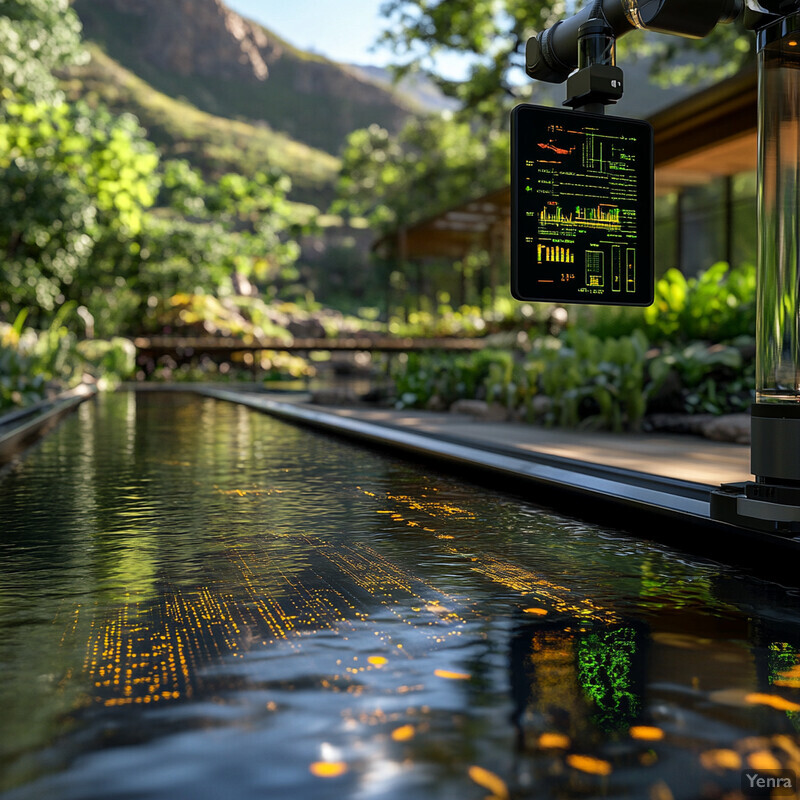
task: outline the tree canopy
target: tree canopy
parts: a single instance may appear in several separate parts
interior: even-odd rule
[[[100,335],[140,329],[148,310],[157,307],[176,292],[232,292],[238,275],[267,281],[295,262],[299,248],[286,236],[293,223],[285,197],[290,187],[287,178],[263,170],[252,176],[229,174],[209,183],[185,161],[165,161],[133,115],[112,113],[100,103],[64,102],[54,71],[83,58],[79,22],[67,0],[0,0],[0,159],[0,287],[0,313],[10,317],[28,307],[33,324],[47,324],[66,301],[82,305]]]
[[[59,84],[53,74],[55,70],[84,60],[88,57],[81,45],[81,25],[68,0],[0,0],[0,84],[3,88],[3,96],[7,97],[12,93],[34,100],[54,99]]]
[[[366,216],[377,229],[411,223],[443,206],[451,205],[497,187],[507,177],[508,137],[496,130],[477,136],[468,123],[434,115],[426,119],[410,121],[396,137],[377,125],[351,133],[342,156],[343,165],[338,187],[339,198],[333,210]]]
[[[494,125],[502,124],[507,107],[528,97],[533,86],[524,73],[524,52],[527,39],[567,15],[564,0],[386,0],[381,7],[388,24],[380,42],[391,46],[403,63],[397,69],[399,75],[420,70],[433,80],[446,95],[458,99],[463,109]],[[698,42],[675,37],[635,32],[620,41],[621,51],[636,56],[648,56],[655,76],[663,82],[694,82],[708,76],[717,79],[738,70],[752,53],[752,36],[735,25],[719,25],[712,35]],[[468,68],[467,80],[449,80],[436,65],[435,56],[454,52],[465,58]]]

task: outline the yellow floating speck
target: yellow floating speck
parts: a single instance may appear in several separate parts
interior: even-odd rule
[[[742,761],[740,755],[735,751],[728,749],[714,749],[700,753],[700,761],[704,768],[709,770],[718,769],[739,770],[742,766]]]
[[[760,751],[756,751],[747,756],[747,760],[748,766],[753,769],[761,771],[766,770],[779,770],[783,768],[779,760],[770,752],[765,749]]]
[[[590,774],[605,776],[611,773],[612,769],[611,764],[605,760],[590,756],[574,754],[569,754],[566,759],[568,765],[580,771]]]
[[[339,761],[335,762],[321,761],[312,763],[309,768],[311,773],[318,777],[328,778],[341,776],[347,772],[348,768],[347,763]]]
[[[629,732],[632,738],[648,741],[656,741],[664,738],[664,732],[659,728],[652,726],[634,726],[630,728]]]
[[[538,742],[539,746],[544,749],[565,749],[569,748],[571,741],[569,737],[563,734],[547,732],[540,735]]]
[[[491,800],[508,800],[509,794],[507,787],[504,781],[494,773],[482,767],[473,765],[468,770],[469,777],[477,784],[487,789],[492,792]]]
[[[800,705],[777,695],[773,695],[758,693],[751,693],[745,696],[745,702],[754,704],[766,705],[781,711],[800,711]]]
[[[524,613],[539,616],[543,616],[548,614],[548,611],[546,609],[538,607],[531,607],[523,609]]]
[[[447,679],[456,680],[468,680],[472,677],[470,674],[440,669],[436,669],[434,673],[436,676]]]
[[[366,660],[371,664],[379,667],[384,665],[389,662],[385,657],[379,656],[371,656]]]
[[[391,734],[392,739],[396,741],[409,741],[415,734],[415,730],[414,726],[409,724],[396,728]]]

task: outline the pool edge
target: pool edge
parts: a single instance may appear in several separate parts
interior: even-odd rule
[[[14,457],[43,437],[64,417],[84,402],[97,394],[97,388],[82,384],[74,389],[63,392],[51,399],[46,400],[29,407],[10,412],[0,419],[0,467],[10,463]]]

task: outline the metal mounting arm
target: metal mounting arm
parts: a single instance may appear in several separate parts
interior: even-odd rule
[[[709,34],[718,23],[730,23],[744,13],[758,17],[780,15],[784,6],[794,5],[796,0],[766,0],[761,4],[751,0],[604,0],[599,4],[614,39],[636,29],[648,30],[691,38],[702,38]],[[578,43],[581,27],[594,16],[596,4],[590,4],[572,17],[557,23],[526,42],[526,72],[533,79],[554,83],[562,83],[578,65]],[[747,27],[759,27],[755,21]]]

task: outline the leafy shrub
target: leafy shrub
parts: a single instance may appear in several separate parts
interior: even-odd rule
[[[75,335],[67,329],[66,322],[75,310],[75,303],[65,303],[57,312],[48,330],[40,331],[24,327],[28,311],[19,312],[13,324],[0,325],[0,410],[29,405],[57,391],[78,384],[87,374],[97,380],[100,389],[113,388],[121,381],[132,376],[135,368],[135,350],[132,342],[124,339],[77,341]]]
[[[136,367],[136,351],[133,342],[121,337],[114,337],[109,340],[87,340],[76,343],[75,352],[80,358],[83,369],[98,380],[98,384],[101,389],[109,389],[114,388],[122,381],[130,378],[134,375]]]
[[[401,336],[422,337],[472,337],[505,331],[533,330],[539,333],[544,331],[550,319],[554,306],[547,304],[537,304],[521,303],[508,297],[498,296],[489,309],[482,309],[477,306],[465,305],[455,308],[450,305],[449,301],[439,303],[435,311],[421,310],[410,312],[404,322],[395,317],[390,321],[389,328],[390,333]]]
[[[394,367],[392,376],[396,383],[397,407],[449,406],[458,399],[484,399],[487,395],[487,384],[494,392],[499,385],[498,378],[502,375],[508,385],[513,364],[512,352],[486,349],[477,352],[463,355],[446,353],[409,353],[406,362]]]
[[[406,363],[394,371],[399,407],[446,407],[458,399],[481,399],[500,403],[510,409],[521,409],[529,420],[569,427],[580,425],[615,430],[638,428],[645,411],[645,357],[647,342],[642,332],[635,332],[632,336],[603,341],[582,331],[571,331],[562,338],[548,336],[535,340],[533,350],[524,359],[516,360],[513,352],[487,349],[466,355],[434,354],[409,354]],[[545,405],[534,403],[536,397],[547,398]]]
[[[755,268],[748,264],[730,270],[727,264],[720,262],[703,271],[695,278],[686,278],[679,270],[671,269],[656,283],[654,304],[646,309],[617,307],[585,308],[576,313],[579,323],[601,338],[629,335],[635,330],[642,330],[653,344],[699,340],[715,342],[730,341],[740,336],[752,336],[755,331]]]
[[[754,351],[750,339],[737,341],[739,346],[709,345],[702,342],[694,342],[688,345],[667,347],[650,362],[649,369],[654,397],[654,410],[718,414],[745,411],[754,398],[755,372],[754,360],[743,356],[742,351]],[[659,389],[672,385],[672,392],[658,397]]]
[[[613,430],[638,429],[646,409],[645,360],[648,344],[645,336],[639,330],[629,336],[603,340],[584,331],[574,330],[566,333],[562,338],[548,337],[537,340],[522,366],[518,398],[529,420],[569,427],[580,426]],[[547,403],[536,404],[533,399],[540,396],[547,398]]]

